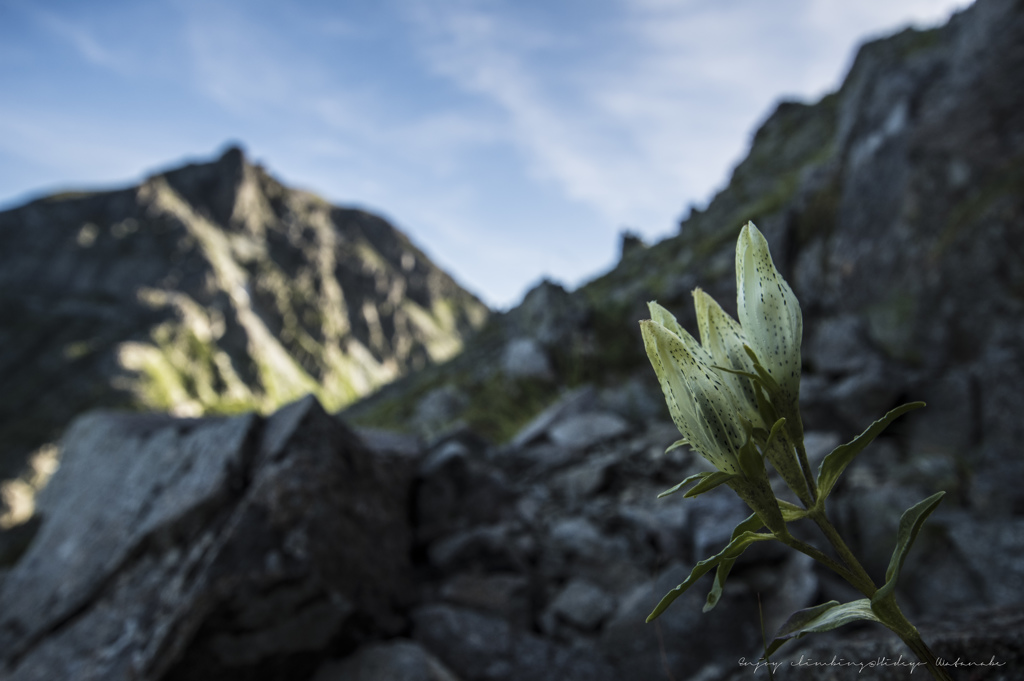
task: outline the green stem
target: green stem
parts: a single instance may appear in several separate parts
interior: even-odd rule
[[[810,468],[807,453],[802,439],[797,441],[796,448],[801,468],[804,475],[811,498],[812,505],[817,503],[818,496],[818,492],[815,480]]]
[[[917,629],[913,626],[898,607],[894,596],[891,594],[877,603],[872,603],[872,609],[886,627],[896,633],[925,666],[936,681],[954,681],[945,669],[939,665],[936,657],[924,641]]]
[[[776,533],[777,539],[788,546],[807,555],[834,572],[848,582],[853,583],[855,576],[848,568],[813,546],[802,541],[788,534],[782,538]]]
[[[916,629],[899,608],[892,593],[877,603],[872,602],[872,610],[885,626],[898,635],[901,639],[927,668],[936,681],[953,681],[945,669],[939,666],[936,658]],[[828,519],[822,507],[815,507],[809,511],[808,516],[817,524],[842,561],[842,573],[827,562],[822,563],[845,578],[848,582],[869,598],[873,597],[877,590],[869,575]],[[826,556],[831,563],[836,562]]]
[[[816,507],[809,510],[808,517],[812,519],[823,533],[843,563],[849,570],[853,578],[848,580],[855,588],[869,598],[878,590],[873,581],[856,557],[846,544],[838,532],[828,519],[823,508]]]

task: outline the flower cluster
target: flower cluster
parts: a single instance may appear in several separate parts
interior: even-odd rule
[[[648,303],[652,319],[640,322],[647,354],[659,379],[671,416],[683,437],[676,445],[688,444],[712,464],[718,472],[706,474],[694,491],[699,493],[723,483],[731,486],[771,530],[785,532],[778,505],[769,487],[763,460],[767,458],[802,501],[813,504],[814,486],[796,443],[802,443],[802,428],[798,409],[802,316],[796,296],[774,266],[765,238],[751,222],[741,230],[736,249],[737,322],[707,293],[697,288],[694,295],[700,342],[678,324],[676,317],[655,302]]]
[[[674,316],[655,302],[649,303],[651,319],[640,322],[646,350],[662,387],[671,416],[683,437],[674,446],[689,445],[713,465],[716,470],[695,474],[661,495],[667,495],[693,483],[683,496],[695,496],[724,484],[730,486],[755,513],[737,525],[726,548],[696,564],[687,578],[664,596],[647,619],[652,621],[708,571],[717,570],[704,608],[706,612],[718,603],[731,568],[747,547],[762,541],[778,541],[813,558],[859,590],[864,597],[844,604],[832,601],[795,612],[765,649],[765,659],[787,641],[814,632],[828,631],[858,619],[882,623],[898,635],[939,680],[950,681],[914,627],[901,612],[893,594],[904,560],[925,520],[943,498],[940,491],[909,508],[900,519],[897,539],[884,584],[878,588],[828,519],[824,502],[852,459],[900,415],[925,405],[919,401],[894,408],[848,443],[838,446],[822,460],[816,477],[811,474],[806,455],[799,406],[802,316],[797,299],[774,265],[764,236],[749,222],[741,231],[736,248],[737,321],[728,315],[712,298],[699,289],[693,291],[700,342],[682,328]],[[787,523],[807,518],[817,524],[834,550],[835,558],[789,533]],[[766,462],[770,462],[804,507],[776,498],[768,479]]]

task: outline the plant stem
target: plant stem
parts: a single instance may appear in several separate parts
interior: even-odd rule
[[[817,504],[818,491],[814,476],[811,471],[808,458],[802,437],[796,440],[796,448],[800,465],[806,481],[812,504]]]
[[[886,627],[896,633],[925,666],[937,681],[952,681],[951,677],[943,667],[939,666],[937,658],[924,641],[917,629],[909,622],[896,603],[894,595],[890,594],[889,596],[872,605],[872,609]]]
[[[899,636],[908,647],[927,668],[936,681],[953,681],[945,669],[939,666],[936,658],[916,629],[899,608],[892,593],[877,602],[872,601],[872,609],[884,625]],[[809,510],[808,516],[818,525],[842,561],[841,571],[836,569],[834,560],[825,555],[828,562],[817,559],[825,565],[842,576],[853,586],[869,598],[873,597],[877,590],[873,581],[827,517],[823,508],[817,507]]]
[[[836,553],[852,574],[853,578],[848,580],[859,591],[869,598],[878,590],[873,581],[827,517],[823,508],[816,507],[809,510],[808,515],[824,534]]]
[[[832,558],[815,547],[800,540],[790,535],[783,537],[776,536],[779,541],[796,550],[807,555],[834,572],[848,582],[853,583],[855,576],[847,567]]]

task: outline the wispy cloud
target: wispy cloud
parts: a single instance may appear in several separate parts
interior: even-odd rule
[[[31,13],[39,25],[73,49],[89,63],[123,74],[129,73],[131,60],[119,55],[102,41],[91,28],[82,23],[70,20],[48,11],[32,9]]]
[[[683,199],[701,200],[725,179],[728,167],[738,159],[751,128],[781,93],[817,97],[838,83],[853,40],[864,31],[875,31],[915,15],[942,20],[957,3],[896,2],[877,0],[849,3],[832,0],[794,0],[767,5],[755,2],[645,2],[601,3],[594,20],[566,36],[555,35],[517,3],[446,2],[415,5],[411,18],[418,28],[419,46],[433,71],[497,105],[506,117],[510,141],[520,149],[534,175],[557,183],[569,198],[592,205],[610,222],[635,225],[649,232],[666,230]]]

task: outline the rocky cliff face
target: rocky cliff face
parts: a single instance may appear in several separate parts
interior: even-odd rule
[[[830,574],[766,541],[737,561],[718,608],[703,614],[704,589],[690,590],[652,626],[643,619],[694,563],[721,548],[745,510],[730,494],[713,492],[694,500],[656,499],[656,493],[706,466],[686,449],[665,450],[677,437],[644,354],[636,321],[646,315],[645,301],[656,298],[694,329],[690,291],[699,284],[727,306],[733,297],[733,244],[742,221],[752,218],[762,229],[805,310],[803,403],[811,465],[896,403],[923,398],[930,406],[903,418],[854,462],[830,500],[830,510],[877,582],[884,575],[901,511],[940,488],[950,493],[925,526],[901,573],[897,597],[941,657],[997,664],[969,669],[962,677],[1007,681],[1024,677],[1024,497],[1019,486],[1024,333],[1024,6],[1018,0],[981,0],[939,30],[907,32],[864,46],[841,90],[812,105],[784,103],[765,122],[727,188],[669,239],[646,248],[630,238],[618,268],[572,293],[546,282],[509,313],[494,318],[458,357],[395,382],[341,414],[346,421],[413,429],[413,437],[360,429],[358,436],[307,400],[270,417],[191,420],[94,414],[77,420],[27,553],[0,582],[0,678],[313,678],[318,681],[696,678],[704,680],[751,678],[736,660],[760,656],[759,603],[769,632],[797,607],[856,597]],[[837,656],[861,662],[909,654],[871,626],[783,647],[776,661]],[[786,678],[906,678],[906,667],[786,668]]]
[[[15,473],[26,451],[58,432],[78,412],[100,406],[118,406],[191,415],[273,409],[311,391],[332,410],[405,373],[450,358],[487,317],[487,308],[438,268],[402,234],[385,221],[366,212],[335,207],[309,193],[288,189],[232,147],[213,163],[189,165],[152,176],[140,186],[118,191],[48,197],[0,214],[0,374],[5,388],[0,398],[0,477]]]
[[[1024,495],[997,482],[1024,473],[1015,452],[1022,437],[1024,338],[1024,98],[1024,32],[1019,1],[987,0],[954,17],[948,26],[928,31],[909,30],[862,47],[841,89],[814,104],[782,102],[755,135],[748,157],[736,168],[728,186],[706,208],[683,219],[678,235],[649,247],[628,247],[617,268],[570,294],[548,283],[529,294],[521,307],[495,321],[502,332],[485,335],[461,359],[489,357],[493,381],[554,387],[592,381],[616,384],[635,374],[644,382],[652,380],[635,322],[647,316],[646,301],[657,300],[695,329],[690,292],[698,285],[734,311],[733,247],[741,224],[752,219],[768,238],[777,262],[801,301],[805,316],[803,399],[810,428],[852,434],[902,399],[924,399],[930,406],[902,436],[904,457],[928,459],[934,482],[1002,515],[1014,515],[1024,507]],[[384,422],[394,413],[415,424],[416,397],[443,383],[478,395],[488,380],[435,373],[399,384],[353,409],[351,416]],[[520,362],[524,339],[534,345],[533,371]],[[474,423],[476,416],[469,406],[451,417]]]

